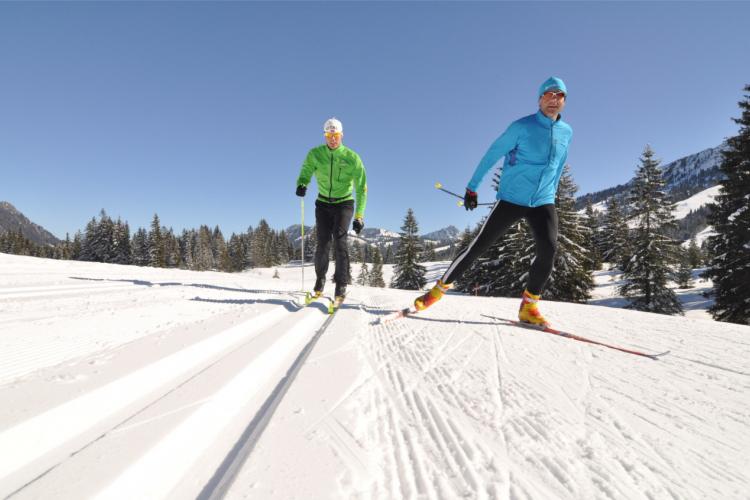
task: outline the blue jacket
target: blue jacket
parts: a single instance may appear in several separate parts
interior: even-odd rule
[[[567,158],[568,147],[572,137],[572,128],[560,118],[554,122],[540,111],[535,114],[530,115],[513,122],[501,136],[495,140],[479,163],[467,187],[472,191],[476,191],[483,178],[501,157],[505,157],[504,165],[502,169],[497,199],[523,206],[534,207],[554,203],[558,184]]]

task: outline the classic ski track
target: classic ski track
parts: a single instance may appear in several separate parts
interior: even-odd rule
[[[23,339],[16,343],[19,347],[13,349],[11,358],[10,353],[6,351],[0,354],[0,385],[4,385],[24,378],[37,371],[59,365],[72,363],[99,355],[103,352],[107,352],[113,349],[118,349],[140,340],[147,336],[158,336],[179,327],[179,324],[170,324],[147,332],[140,336],[131,338],[126,341],[112,344],[104,343],[98,337],[75,337],[65,341],[65,352],[61,356],[59,344],[51,343],[42,348],[30,339],[27,347],[23,347]],[[150,306],[167,304],[184,300],[178,297],[159,297],[149,301]],[[129,292],[128,297],[122,300],[125,304],[132,302],[131,293],[144,293],[149,289],[141,289]],[[211,319],[217,316],[226,314],[225,310],[200,319],[210,325]],[[131,307],[137,309],[143,306],[136,304]],[[26,367],[18,371],[17,367]],[[96,316],[91,320],[99,320]]]
[[[422,329],[416,328],[412,344],[404,345],[396,333],[408,328],[407,324],[394,322],[385,325],[372,337],[377,347],[370,350],[379,364],[383,364],[386,377],[379,377],[379,401],[390,401],[392,407],[406,409],[396,412],[390,411],[390,425],[397,429],[391,443],[399,460],[396,465],[401,474],[399,481],[408,485],[400,490],[400,496],[412,498],[416,486],[418,495],[428,498],[450,498],[469,495],[473,498],[489,498],[497,495],[497,485],[507,481],[494,465],[494,452],[475,442],[461,429],[471,425],[466,417],[486,425],[488,421],[466,404],[467,398],[452,387],[462,376],[485,377],[481,370],[467,370],[468,366],[488,340],[472,328],[467,329],[464,336],[449,349],[447,347],[455,336],[455,332],[436,344]],[[414,454],[427,458],[423,467],[418,467],[418,460],[409,466],[407,479],[402,457]],[[451,372],[443,365],[452,366]],[[496,478],[487,484],[487,478]],[[504,450],[504,442],[498,446]],[[456,355],[463,359],[455,361]],[[438,489],[431,489],[434,483]],[[502,411],[496,407],[494,412]]]
[[[21,492],[43,478],[48,474],[71,460],[92,446],[108,437],[131,427],[130,423],[145,412],[157,406],[171,395],[186,386],[197,381],[209,371],[223,362],[232,355],[246,347],[260,337],[275,331],[279,323],[285,322],[296,312],[289,312],[274,321],[270,325],[255,332],[242,342],[208,359],[185,368],[182,375],[147,391],[150,394],[137,397],[141,402],[136,409],[127,411],[127,413],[119,412],[116,423],[101,431],[93,438],[84,443],[77,443],[76,449],[70,449],[64,453],[61,459],[38,473],[15,491],[10,493],[8,499]],[[169,414],[185,411],[191,407],[199,406],[208,399],[203,398],[197,401],[176,410],[172,410],[149,419],[149,422],[163,418]],[[209,338],[234,328],[237,324],[217,330],[204,338]],[[100,426],[102,421],[97,420],[83,434]],[[315,327],[315,331],[326,321],[327,315],[321,318],[320,324]],[[277,371],[281,373],[286,373],[288,366]],[[302,322],[305,318],[300,318],[292,325]],[[107,421],[116,417],[107,417]],[[144,424],[139,422],[136,427]],[[182,350],[192,347],[188,346]],[[217,384],[219,388],[223,385]]]

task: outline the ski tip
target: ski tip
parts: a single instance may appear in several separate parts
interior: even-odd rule
[[[442,188],[442,186],[441,182],[437,181],[439,182],[435,182],[435,188],[438,189]]]

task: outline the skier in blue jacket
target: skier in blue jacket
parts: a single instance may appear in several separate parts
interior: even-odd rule
[[[528,222],[535,240],[536,256],[533,262],[519,312],[519,321],[541,326],[550,326],[537,307],[545,284],[551,274],[557,243],[558,219],[554,204],[558,185],[567,157],[568,147],[572,137],[572,128],[560,118],[566,102],[567,90],[561,78],[551,77],[540,86],[538,93],[539,111],[512,123],[500,137],[494,141],[477,166],[467,186],[464,201],[465,209],[472,210],[478,206],[476,190],[489,170],[504,156],[504,161],[496,202],[476,237],[454,260],[432,289],[415,300],[415,309],[424,310],[440,299],[456,279],[512,225],[523,217]]]

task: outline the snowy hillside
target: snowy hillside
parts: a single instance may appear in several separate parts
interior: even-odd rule
[[[383,324],[371,323],[413,300],[415,292],[352,286],[349,298],[319,338],[315,335],[329,318],[322,302],[300,308],[300,268],[279,268],[281,279],[272,279],[273,268],[226,274],[47,260],[0,254],[0,497],[73,499],[88,498],[273,498],[582,499],[617,498],[746,499],[750,490],[750,407],[750,328],[692,317],[668,317],[601,306],[545,302],[543,308],[558,328],[631,349],[672,353],[657,361],[503,323],[482,315],[513,319],[518,300],[450,295],[423,315]],[[431,264],[431,279],[440,273],[441,264]],[[308,288],[314,276],[311,268],[305,271]]]

